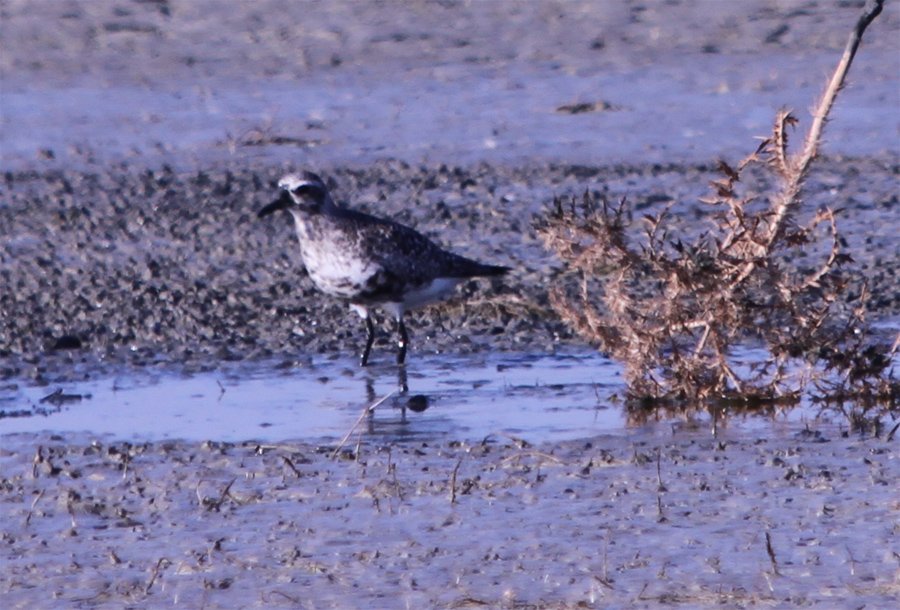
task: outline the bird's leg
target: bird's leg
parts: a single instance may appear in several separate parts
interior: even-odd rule
[[[408,343],[408,335],[402,316],[398,320],[398,329],[400,337],[398,344],[399,349],[397,359],[397,363],[400,365],[404,364]]]
[[[366,366],[374,339],[375,332],[374,329],[374,325],[370,316],[364,317],[367,333],[366,343],[360,361],[361,366]]]
[[[398,386],[400,390],[400,395],[402,396],[408,394],[409,390],[408,385],[407,369],[404,367],[398,367]]]

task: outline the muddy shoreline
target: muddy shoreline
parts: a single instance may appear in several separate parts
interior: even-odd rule
[[[4,548],[3,597],[6,608],[64,608],[161,607],[175,603],[192,607],[389,608],[568,608],[611,607],[650,608],[673,604],[699,608],[892,606],[899,599],[895,481],[900,477],[895,441],[846,434],[840,425],[821,423],[810,429],[781,429],[762,437],[677,427],[649,438],[645,433],[531,447],[499,436],[480,443],[403,443],[347,449],[338,461],[328,458],[332,448],[299,443],[186,443],[177,441],[132,444],[82,435],[5,437],[0,462],[4,474],[0,494]]]

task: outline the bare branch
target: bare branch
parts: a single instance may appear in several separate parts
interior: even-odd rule
[[[843,86],[845,79],[862,39],[864,32],[876,17],[883,11],[883,0],[869,0],[848,39],[843,55],[833,76],[825,92],[814,113],[813,123],[808,134],[803,152],[796,166],[797,171],[801,180],[805,176],[810,164],[817,154],[822,132],[828,115],[840,90]]]

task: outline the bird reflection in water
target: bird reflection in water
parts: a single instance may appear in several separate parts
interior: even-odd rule
[[[401,413],[400,424],[407,423],[406,415],[407,411],[418,413],[425,412],[430,406],[429,396],[422,394],[410,394],[407,370],[406,366],[398,366],[397,371],[397,385],[396,394],[391,402],[393,409],[399,409]],[[369,373],[366,378],[366,396],[367,404],[374,405],[379,398],[375,391],[375,383],[377,376],[373,374],[377,369],[369,369]],[[369,413],[370,427],[373,419],[375,409],[370,409]]]

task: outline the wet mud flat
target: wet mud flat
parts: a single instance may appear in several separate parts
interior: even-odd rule
[[[501,436],[474,443],[450,442],[350,446],[331,460],[332,447],[302,443],[121,443],[85,435],[18,435],[5,437],[1,454],[0,525],[5,557],[0,584],[4,608],[236,607],[301,608],[586,608],[683,606],[728,608],[893,607],[900,596],[898,530],[900,506],[895,490],[900,471],[895,440],[847,435],[837,424],[791,426],[757,438],[739,430],[678,427],[656,434],[633,434],[534,446]]]

